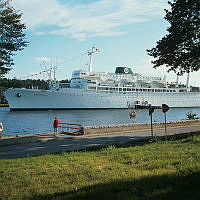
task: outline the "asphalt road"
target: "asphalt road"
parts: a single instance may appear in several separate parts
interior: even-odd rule
[[[130,141],[141,139],[151,136],[151,129],[147,130],[140,130],[132,132],[128,132],[118,133],[106,135],[94,135],[86,136],[88,135],[78,136],[67,136],[57,135],[59,136],[47,135],[44,139],[39,142],[34,142],[19,144],[0,145],[0,159],[17,158],[33,156],[37,156],[39,155],[53,153],[70,151],[81,150],[91,147],[94,147],[109,144],[122,144],[126,143]],[[186,127],[188,126],[176,127],[167,127],[167,135],[171,135],[183,133],[187,133],[191,132],[200,131],[200,126],[193,126]],[[165,128],[155,129],[153,134],[158,136],[165,135]]]

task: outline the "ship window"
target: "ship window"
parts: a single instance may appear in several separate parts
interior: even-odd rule
[[[119,91],[122,91],[122,88],[119,88]]]
[[[90,89],[96,89],[96,87],[87,87]]]
[[[186,92],[188,90],[186,90],[182,89],[184,90],[179,90],[179,92]]]

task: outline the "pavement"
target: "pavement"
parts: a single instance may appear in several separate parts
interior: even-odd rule
[[[16,137],[8,138],[4,138],[0,139],[0,159],[20,158],[24,157],[35,156],[46,154],[62,152],[81,150],[94,147],[111,144],[119,144],[121,145],[126,143],[132,141],[143,139],[151,136],[151,130],[150,129],[146,130],[136,130],[132,132],[122,132],[109,134],[93,135],[72,135],[60,134],[55,136],[51,133],[38,134],[34,135]],[[188,133],[198,131],[200,131],[200,125],[190,125],[192,126],[167,127],[167,135],[172,135],[184,133]],[[162,128],[153,129],[154,135],[161,136],[165,135],[165,131],[164,127]]]

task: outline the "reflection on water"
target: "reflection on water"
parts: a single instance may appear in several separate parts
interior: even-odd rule
[[[148,110],[137,110],[137,115],[135,119],[130,119],[129,117],[128,110],[124,109],[118,109],[96,110],[75,110],[53,111],[20,111],[10,112],[8,108],[0,108],[0,122],[2,122],[4,126],[4,136],[31,134],[46,132],[53,132],[52,125],[55,116],[62,122],[78,123],[83,126],[106,125],[117,124],[140,123],[149,123],[150,121]],[[200,108],[172,108],[167,113],[167,121],[172,121],[181,120],[186,118],[186,113],[190,111],[199,115],[200,117]],[[164,115],[161,110],[155,110],[153,114],[153,120],[159,122],[164,121]]]

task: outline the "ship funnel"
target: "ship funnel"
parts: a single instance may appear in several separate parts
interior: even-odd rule
[[[118,74],[133,74],[133,72],[131,68],[123,67],[116,67],[115,73]]]

